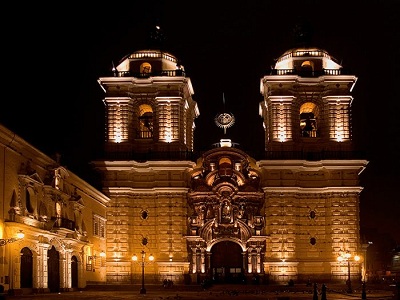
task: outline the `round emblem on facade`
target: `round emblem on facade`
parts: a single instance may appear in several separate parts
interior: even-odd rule
[[[229,113],[221,113],[215,117],[215,122],[217,126],[224,129],[224,133],[226,133],[226,128],[227,128],[231,127],[234,123],[235,122],[235,118],[233,114]]]

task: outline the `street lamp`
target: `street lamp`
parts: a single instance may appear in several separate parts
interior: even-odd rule
[[[351,268],[350,261],[352,256],[351,253],[347,252],[340,254],[337,259],[340,262],[347,262],[347,291],[348,293],[352,293],[351,276]],[[357,255],[354,256],[354,261],[358,262],[360,259],[361,258]]]
[[[21,239],[25,236],[22,230],[21,230],[15,235],[17,236],[12,238],[6,239],[0,239],[0,246],[5,246],[6,244],[15,242]]]
[[[146,262],[145,260],[146,254],[146,253],[143,249],[140,253],[141,255],[141,259],[142,277],[142,282],[140,292],[140,294],[146,294],[146,290],[144,284],[144,277],[145,279],[144,273],[145,275],[144,270]],[[154,259],[154,257],[151,253],[148,259],[151,263]],[[138,261],[138,257],[135,255],[133,255],[132,258],[133,261]]]

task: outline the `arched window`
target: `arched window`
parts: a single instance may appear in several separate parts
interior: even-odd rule
[[[72,256],[71,259],[71,287],[74,288],[78,288],[78,279],[79,273],[78,264],[78,260],[76,256]]]
[[[143,104],[139,106],[139,132],[138,137],[141,138],[152,138],[153,134],[153,112],[151,106],[147,104]]]
[[[56,218],[59,219],[62,217],[62,207],[60,202],[56,202],[55,204]]]
[[[39,210],[38,212],[39,216],[39,220],[43,221],[47,221],[48,217],[47,207],[46,207],[45,203],[41,202],[40,202],[39,206]]]
[[[21,250],[20,254],[21,258],[20,265],[20,284],[21,288],[32,288],[33,286],[33,254],[32,252],[29,248],[25,247]]]
[[[36,210],[37,201],[36,200],[36,196],[34,191],[33,188],[29,187],[26,190],[26,207],[27,211],[31,214],[34,214]]]
[[[309,61],[304,61],[301,65],[301,70],[300,75],[302,76],[309,77],[313,76],[314,66],[313,62]]]
[[[150,75],[152,71],[152,65],[146,62],[140,65],[140,72],[141,76],[145,76],[146,77]]]
[[[232,176],[233,172],[232,167],[232,163],[230,159],[225,157],[224,157],[220,159],[218,163],[219,175],[222,176]]]
[[[314,138],[318,136],[317,132],[318,132],[317,122],[318,114],[318,108],[315,103],[309,102],[305,102],[300,108],[300,124],[301,136],[304,137],[312,137]]]

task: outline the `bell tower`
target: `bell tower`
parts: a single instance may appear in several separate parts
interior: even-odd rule
[[[192,97],[194,93],[190,78],[186,77],[184,67],[178,63],[178,59],[174,55],[159,49],[137,51],[123,58],[117,66],[113,68],[111,76],[98,78],[98,82],[105,93],[103,101],[106,107],[105,142],[105,151],[109,154],[123,155],[129,158],[129,154],[143,154],[162,155],[168,153],[188,152],[193,150],[193,135],[195,127],[194,119],[200,115],[197,104]]]
[[[257,163],[263,173],[262,182],[265,195],[265,232],[268,237],[264,260],[264,270],[269,270],[270,280],[281,281],[282,275],[289,276],[292,280],[303,281],[317,274],[321,280],[344,280],[351,272],[357,275],[362,273],[359,265],[347,270],[339,261],[343,255],[358,255],[361,249],[359,219],[360,187],[359,176],[369,162],[359,157],[363,153],[357,153],[353,150],[351,108],[353,99],[352,94],[357,78],[345,69],[324,49],[308,46],[309,36],[302,35],[297,46],[283,53],[276,61],[267,75],[261,78],[260,91],[263,96],[259,111],[262,118],[265,132],[265,158]]]
[[[342,153],[352,150],[351,115],[352,93],[357,77],[348,73],[340,64],[323,49],[310,47],[299,47],[288,50],[279,57],[269,73],[261,79],[260,91],[264,98],[260,105],[260,112],[265,130],[265,150],[270,155],[279,151],[287,151],[293,154],[306,153],[310,155],[323,152]]]

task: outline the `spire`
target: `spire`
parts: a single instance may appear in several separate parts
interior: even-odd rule
[[[152,12],[148,19],[149,23],[148,22],[149,29],[147,39],[147,45],[148,49],[159,50],[164,50],[166,38],[164,31],[164,21],[163,23],[164,15],[164,1],[160,0],[154,0],[152,6],[153,7]]]
[[[163,50],[166,38],[164,32],[161,27],[160,25],[156,24],[155,26],[154,24],[150,30],[147,44],[149,49],[156,49]]]

